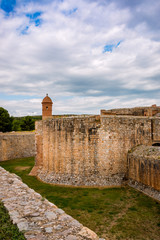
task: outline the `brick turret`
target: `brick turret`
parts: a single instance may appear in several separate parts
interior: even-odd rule
[[[44,120],[45,119],[52,118],[52,105],[53,103],[51,99],[48,95],[47,93],[46,96],[43,100],[42,103],[42,119]]]

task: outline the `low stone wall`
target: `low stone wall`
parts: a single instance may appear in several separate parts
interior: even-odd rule
[[[129,185],[147,194],[148,195],[157,199],[160,201],[160,147],[146,146],[141,145],[135,148],[132,152],[128,154],[128,173]]]
[[[10,133],[0,133],[0,161],[4,161],[12,159],[28,157],[34,156],[35,154],[35,133],[33,132],[14,132]]]
[[[154,199],[159,201],[160,203],[160,191],[158,191],[153,188],[149,186],[147,186],[141,183],[131,179],[128,180],[128,185],[133,188],[134,188],[139,191],[140,191],[145,194]]]
[[[77,221],[53,204],[47,200],[42,198],[42,196],[31,189],[27,185],[23,183],[19,177],[14,174],[11,174],[5,170],[0,166],[0,198],[9,212],[11,218],[14,224],[17,224],[19,230],[24,232],[25,238],[28,240],[54,240],[52,239],[61,240],[100,240],[96,233],[85,227]]]

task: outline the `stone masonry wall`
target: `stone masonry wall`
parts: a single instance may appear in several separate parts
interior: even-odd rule
[[[135,148],[132,152],[128,154],[128,171],[129,185],[136,188],[153,197],[158,199],[160,201],[160,190],[160,147],[146,146],[142,145]]]
[[[24,235],[27,240],[84,240],[100,240],[96,233],[95,233],[68,215],[61,209],[60,210],[57,206],[45,199],[39,194],[22,182],[20,178],[14,174],[11,174],[2,168],[0,166],[0,199],[9,212],[13,224],[17,224],[20,231],[23,231]]]
[[[116,116],[110,115],[108,116],[101,116],[101,127],[99,131],[100,138],[99,141],[99,159],[103,164],[104,168],[107,169],[105,173],[110,175],[111,179],[112,178],[119,175],[122,179],[126,176],[127,168],[127,158],[128,150],[140,144],[151,145],[152,142],[151,137],[151,120],[147,118],[143,117],[123,116]]]
[[[151,121],[152,135],[152,139],[153,143],[159,142],[160,144],[160,118],[153,118]]]
[[[140,116],[154,116],[159,113],[160,113],[160,107],[155,105],[154,105],[150,107],[141,107],[127,108],[123,108],[107,110],[101,110],[101,115],[123,115]]]
[[[36,123],[36,145],[37,149],[36,164],[35,168],[32,170],[31,174],[36,175],[37,168],[39,170],[38,175],[42,180],[49,182],[61,184],[78,185],[97,185],[102,178],[100,174],[101,168],[101,163],[97,162],[98,143],[99,135],[98,131],[100,126],[99,116],[94,116],[92,117],[80,117],[64,118],[48,120],[40,121]]]
[[[12,159],[28,157],[36,155],[35,154],[35,133],[33,132],[20,132],[16,133],[0,133],[0,161],[4,161]]]
[[[116,109],[106,110],[101,110],[101,115],[123,115],[138,116],[144,116],[144,108],[120,108]]]
[[[155,123],[160,119],[152,117],[125,116],[103,115],[99,120],[98,116],[82,117],[76,117],[38,121],[36,124],[36,150],[37,148],[36,162],[35,166],[31,172],[32,175],[36,175],[44,181],[52,183],[83,186],[96,186],[121,185],[127,173],[127,157],[128,151],[139,144],[152,145],[153,139],[154,138],[153,129],[159,129],[159,124]]]

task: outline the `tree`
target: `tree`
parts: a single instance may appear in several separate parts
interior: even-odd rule
[[[12,131],[21,131],[21,124],[20,120],[19,120],[15,118],[14,119],[12,123]]]
[[[22,120],[21,126],[21,130],[25,131],[29,131],[34,130],[35,126],[34,120],[31,118],[33,117],[27,116]]]
[[[12,123],[13,119],[12,116],[11,118],[7,110],[1,107],[0,108],[0,132],[6,132],[11,131],[12,127]]]

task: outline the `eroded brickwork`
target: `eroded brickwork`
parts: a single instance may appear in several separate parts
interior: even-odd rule
[[[30,157],[35,155],[35,133],[33,132],[21,132],[17,133],[0,133],[0,161],[5,161],[7,160],[19,158]]]

